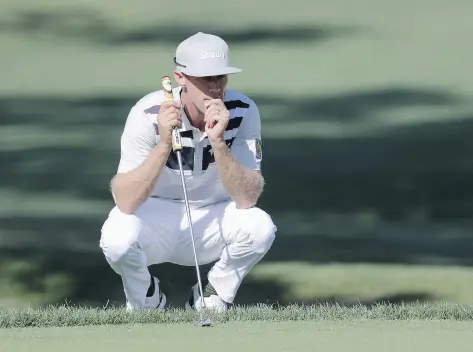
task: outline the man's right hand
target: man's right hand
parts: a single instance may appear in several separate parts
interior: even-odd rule
[[[175,101],[167,101],[162,104],[159,112],[157,118],[160,139],[160,143],[165,143],[172,147],[172,129],[176,126],[180,127],[182,123],[181,111],[180,108],[180,103]]]

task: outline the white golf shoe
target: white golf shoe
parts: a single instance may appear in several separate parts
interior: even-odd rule
[[[159,280],[155,277],[151,276],[151,281],[145,300],[145,306],[141,309],[164,309],[166,304],[166,296],[161,290],[159,286]],[[126,311],[131,312],[137,309],[134,307],[127,301],[126,304]]]
[[[211,312],[220,313],[225,313],[228,309],[229,305],[220,298],[213,287],[209,282],[204,289],[204,301],[207,311]],[[191,295],[189,299],[185,304],[186,311],[187,310],[200,312],[202,309],[202,304],[198,284],[195,284],[191,290]]]

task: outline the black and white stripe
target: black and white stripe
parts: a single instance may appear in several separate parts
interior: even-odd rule
[[[232,100],[223,102],[230,113],[230,119],[225,132],[224,137],[226,143],[228,147],[231,147],[238,129],[242,123],[243,117],[241,113],[241,109],[247,109],[250,105],[240,100]],[[192,130],[186,130],[180,132],[183,148],[181,152],[183,168],[185,170],[194,170],[194,159],[195,149],[193,146],[193,134]],[[202,164],[202,170],[206,170],[215,160],[211,145],[209,143],[207,137],[204,141]],[[170,169],[177,170],[179,169],[176,153],[172,150],[165,165]]]
[[[181,149],[182,162],[183,170],[188,170],[192,171],[194,168],[194,155],[195,149],[196,148],[192,147],[183,146],[182,151]],[[177,155],[174,151],[171,151],[171,152],[166,163],[166,166],[174,170],[179,170],[179,167]]]

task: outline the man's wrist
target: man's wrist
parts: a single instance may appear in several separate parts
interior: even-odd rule
[[[219,151],[223,151],[228,150],[228,147],[224,140],[222,139],[223,140],[219,140],[212,142],[211,141],[212,149],[215,151],[213,152]]]
[[[171,141],[167,142],[167,141],[160,140],[157,146],[158,147],[159,147],[166,151],[170,152],[172,149],[172,143]]]

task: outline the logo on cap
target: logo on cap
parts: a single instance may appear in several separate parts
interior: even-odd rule
[[[202,52],[200,53],[200,57],[201,59],[216,58],[225,58],[225,53],[222,51],[218,51],[220,52]]]

